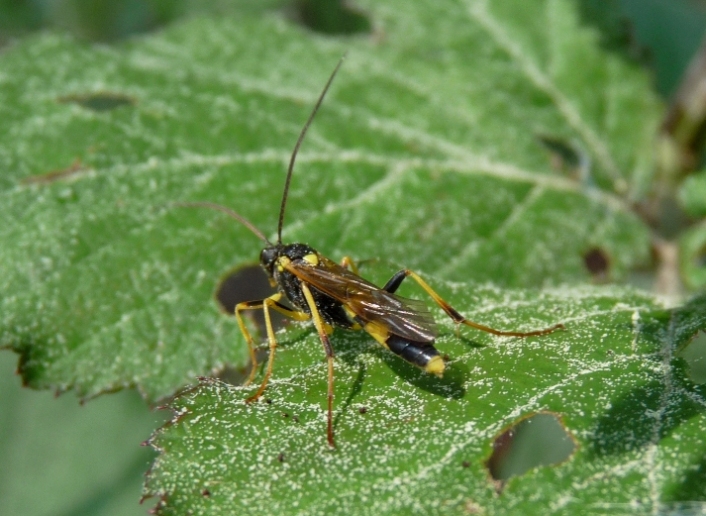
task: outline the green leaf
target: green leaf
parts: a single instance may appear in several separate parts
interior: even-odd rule
[[[33,387],[75,388],[82,397],[134,385],[151,401],[169,394],[198,375],[247,360],[244,344],[233,321],[220,312],[212,294],[225,271],[257,259],[260,243],[244,228],[220,214],[170,207],[173,201],[205,200],[231,206],[273,236],[285,168],[295,139],[332,67],[345,50],[349,56],[301,150],[289,199],[284,239],[306,241],[332,257],[376,258],[456,281],[489,281],[499,285],[536,286],[590,277],[582,256],[596,247],[607,256],[615,278],[648,256],[648,231],[615,191],[640,189],[637,178],[644,177],[657,108],[643,75],[597,49],[594,32],[580,25],[570,5],[536,2],[530,13],[522,2],[462,3],[450,1],[398,6],[391,2],[370,5],[371,17],[384,25],[388,45],[373,46],[361,39],[337,40],[312,37],[275,13],[195,20],[115,48],[85,46],[53,35],[21,43],[3,55],[0,124],[4,137],[0,150],[3,227],[0,232],[1,289],[0,344],[22,353],[21,372]],[[594,164],[585,183],[550,169],[551,157],[537,138],[540,133],[577,144]],[[267,45],[251,44],[267,33]]]
[[[679,354],[686,361],[689,366],[689,377],[693,382],[701,384],[706,383],[706,334],[702,332],[693,335],[693,337]]]
[[[156,422],[166,420],[149,411],[136,392],[124,392],[81,406],[74,396],[63,396],[58,399],[50,392],[38,393],[21,387],[20,379],[12,374],[16,361],[16,355],[0,351],[0,455],[2,462],[0,473],[0,496],[3,514],[30,516],[144,516],[146,508],[137,506],[137,498],[147,464],[153,457],[153,451],[137,446],[148,437]]]
[[[695,290],[702,289],[706,286],[706,267],[704,267],[704,256],[706,253],[706,224],[702,221],[683,231],[679,238],[679,256],[680,262],[679,267],[682,278],[685,284],[689,287]]]
[[[688,215],[695,218],[706,216],[706,170],[701,172],[687,177],[681,185],[679,191],[679,200],[682,207]]]
[[[706,296],[702,295],[697,297],[675,312],[677,318],[672,330],[678,347],[678,355],[686,361],[689,366],[689,377],[696,383],[706,383],[706,377],[706,344],[703,331],[706,326]]]
[[[577,289],[554,291],[536,301],[517,293],[484,290],[474,293],[445,284],[441,290],[467,312],[477,303],[476,294],[486,300],[483,319],[499,324],[508,308],[520,321],[512,325],[527,328],[539,324],[536,319],[566,321],[566,330],[542,338],[512,339],[473,334],[459,340],[449,323],[442,332],[437,348],[450,356],[449,373],[441,381],[403,364],[363,336],[343,332],[333,335],[337,347],[335,428],[338,448],[330,451],[325,436],[326,368],[316,336],[284,341],[266,396],[270,402],[244,403],[255,388],[235,387],[210,379],[179,395],[171,404],[176,414],[172,422],[157,433],[151,442],[161,453],[149,476],[146,494],[162,496],[158,514],[404,514],[460,514],[474,506],[483,514],[533,514],[541,506],[543,514],[596,513],[640,507],[647,512],[665,512],[682,501],[704,499],[702,430],[706,421],[706,388],[687,381],[674,351],[693,329],[706,326],[704,300],[670,314],[648,298],[622,289]],[[556,412],[579,447],[562,465],[535,469],[510,481],[498,497],[485,467],[494,437],[509,425],[537,411]]]
[[[545,295],[513,288],[548,287],[590,279],[586,255],[606,257],[609,278],[619,279],[649,257],[649,229],[630,208],[651,189],[652,141],[660,109],[642,72],[600,49],[595,31],[581,22],[571,1],[365,2],[378,40],[322,38],[299,28],[269,5],[245,9],[238,17],[199,18],[117,47],[90,47],[50,34],[22,42],[0,56],[0,156],[0,214],[5,223],[0,230],[0,345],[20,352],[23,380],[34,388],[74,389],[83,397],[132,386],[153,402],[203,375],[246,363],[246,346],[233,320],[221,311],[213,295],[226,272],[256,260],[261,244],[247,229],[218,213],[175,207],[177,201],[209,201],[233,207],[274,239],[283,180],[292,147],[328,75],[344,51],[349,56],[299,152],[283,233],[285,241],[307,241],[328,256],[374,261],[363,273],[379,283],[402,265],[419,271],[457,308],[478,321],[508,329],[528,329],[566,321],[568,332],[526,341],[496,339],[469,333],[461,339],[446,320],[437,346],[453,360],[444,380],[427,377],[376,347],[367,335],[336,333],[338,456],[326,449],[323,416],[325,382],[320,345],[310,330],[287,331],[268,393],[273,404],[244,405],[245,390],[209,380],[173,401],[181,416],[152,441],[165,451],[151,473],[146,494],[159,495],[161,512],[231,513],[239,502],[268,514],[293,500],[317,513],[333,504],[371,511],[393,513],[420,507],[445,512],[525,508],[536,498],[564,504],[586,484],[590,503],[633,503],[663,492],[662,502],[699,497],[697,465],[693,441],[702,416],[681,400],[703,400],[703,392],[688,387],[671,367],[671,340],[657,302],[626,290],[556,289]],[[536,410],[555,410],[582,446],[565,466],[537,470],[511,481],[502,498],[496,497],[481,462],[489,455],[492,438],[509,424]],[[656,481],[649,474],[662,446],[672,458]],[[568,164],[542,141],[581,157]],[[405,295],[420,295],[405,285]]]

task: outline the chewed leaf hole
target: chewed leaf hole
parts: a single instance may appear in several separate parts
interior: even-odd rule
[[[264,299],[275,293],[275,289],[271,287],[265,271],[257,263],[234,269],[223,277],[217,287],[215,297],[223,312],[234,317],[236,304],[246,301],[255,301]],[[244,317],[251,317],[260,335],[265,335],[265,323],[263,311],[259,309],[242,311]],[[283,327],[285,318],[280,314],[271,309],[270,314],[272,323],[275,331]]]
[[[492,454],[485,463],[499,493],[511,477],[521,475],[534,468],[558,464],[568,459],[576,449],[576,444],[572,436],[565,428],[558,417],[551,413],[538,413],[521,420],[502,432],[494,441]]]
[[[252,264],[233,269],[220,280],[215,293],[215,298],[223,312],[230,316],[235,316],[235,308],[237,304],[246,301],[260,301],[270,296],[276,291],[270,284],[266,274],[260,265]],[[264,313],[262,309],[254,309],[241,312],[251,330],[258,331],[252,335],[256,342],[265,340],[266,332]],[[238,369],[226,367],[219,376],[221,380],[236,385],[241,385],[246,378],[250,365],[246,368]],[[270,317],[274,331],[282,329],[288,320],[278,312],[271,310]],[[257,360],[260,364],[267,357],[264,348],[256,351]]]
[[[688,376],[694,383],[701,384],[706,383],[706,333],[699,331],[686,346],[679,351],[678,355],[686,361],[689,368]]]
[[[119,93],[111,92],[94,92],[96,93],[67,95],[57,98],[60,103],[74,103],[92,111],[101,112],[109,111],[124,106],[131,106],[136,104],[135,98]]]
[[[584,265],[593,278],[599,281],[603,281],[608,278],[610,267],[610,260],[608,254],[602,249],[598,247],[594,247],[585,252],[583,256]]]
[[[551,160],[552,167],[557,170],[564,170],[570,172],[574,172],[578,171],[584,166],[585,158],[579,150],[569,143],[562,139],[554,136],[540,134],[535,137],[548,152]]]
[[[341,0],[299,0],[296,4],[296,18],[305,26],[314,31],[326,34],[342,34],[371,33],[372,24],[364,12],[352,6],[350,2],[345,2]]]

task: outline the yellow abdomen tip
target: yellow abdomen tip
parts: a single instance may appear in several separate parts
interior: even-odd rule
[[[432,359],[428,362],[424,368],[426,372],[433,374],[439,377],[442,377],[445,370],[445,363],[441,356],[436,356],[432,357]]]

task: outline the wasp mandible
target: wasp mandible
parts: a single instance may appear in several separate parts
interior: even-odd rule
[[[308,130],[343,62],[342,58],[330,76],[298,138],[290,158],[280,208],[277,231],[277,241],[273,243],[247,219],[231,209],[215,204],[204,202],[179,203],[183,205],[205,207],[221,211],[240,222],[266,244],[260,255],[260,262],[277,292],[266,299],[239,303],[235,308],[237,322],[247,342],[252,368],[245,385],[253,382],[258,366],[253,339],[243,320],[242,313],[247,310],[263,310],[269,349],[269,355],[265,375],[257,391],[245,401],[250,402],[258,400],[265,390],[272,372],[277,343],[269,312],[274,310],[296,321],[313,321],[326,355],[328,370],[328,387],[327,438],[330,446],[335,447],[332,418],[334,394],[334,351],[329,338],[335,327],[351,330],[364,330],[383,346],[401,358],[427,372],[442,377],[446,365],[434,344],[438,328],[424,302],[399,296],[395,293],[405,278],[411,277],[453,321],[494,335],[524,337],[545,335],[564,327],[561,323],[544,329],[527,332],[497,330],[466,319],[443,299],[416,273],[408,269],[400,270],[381,288],[360,277],[353,262],[345,257],[340,265],[304,243],[282,244],[282,232],[286,203],[297,154]],[[293,308],[280,303],[285,297]]]

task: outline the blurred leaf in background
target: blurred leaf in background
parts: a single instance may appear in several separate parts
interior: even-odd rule
[[[15,356],[8,353],[0,353],[0,456],[3,466],[0,472],[0,496],[3,514],[22,516],[41,515],[63,516],[116,516],[145,514],[145,508],[137,506],[137,497],[146,471],[155,454],[139,445],[155,426],[164,420],[166,413],[151,412],[136,392],[127,391],[95,400],[80,407],[73,396],[56,397],[50,392],[37,393],[20,387],[20,378],[13,374]]]

